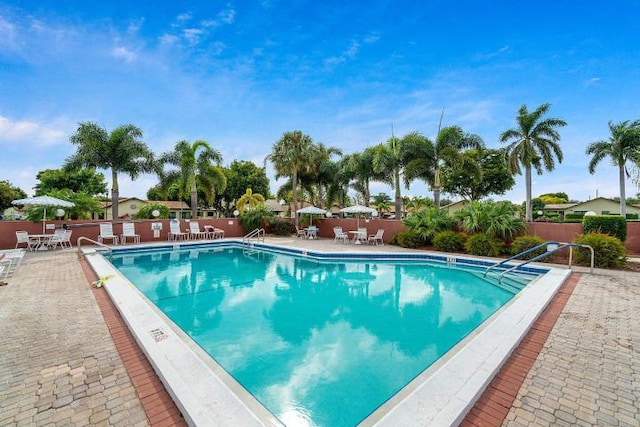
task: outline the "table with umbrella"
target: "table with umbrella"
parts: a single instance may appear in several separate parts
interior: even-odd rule
[[[310,205],[300,209],[296,211],[296,214],[310,214],[310,227],[306,229],[307,237],[311,237],[313,238],[317,237],[317,228],[313,227],[312,219],[314,214],[319,215],[324,215],[327,211],[321,208],[314,206]]]
[[[42,236],[46,236],[46,215],[47,207],[73,207],[76,205],[73,203],[68,201],[45,195],[46,196],[38,196],[29,198],[13,200],[11,203],[14,205],[25,206],[43,206],[43,213]]]
[[[361,241],[366,239],[367,236],[361,236],[359,224],[360,216],[362,214],[369,214],[373,216],[377,215],[377,211],[376,209],[361,205],[353,205],[340,209],[340,213],[345,213],[352,214],[356,215],[357,221],[357,231],[349,231],[349,233],[354,234],[354,244],[361,244]]]

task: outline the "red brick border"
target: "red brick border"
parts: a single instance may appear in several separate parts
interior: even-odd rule
[[[151,365],[132,335],[117,309],[104,289],[94,289],[93,293],[100,308],[107,326],[123,363],[151,425],[160,427],[177,426],[183,426],[187,425],[178,409]],[[80,263],[84,273],[90,283],[99,279],[84,258]]]
[[[581,275],[574,272],[566,281],[510,357],[497,374],[471,410],[460,425],[465,427],[476,426],[501,426],[509,412],[520,388],[544,345],[558,318],[575,288]]]

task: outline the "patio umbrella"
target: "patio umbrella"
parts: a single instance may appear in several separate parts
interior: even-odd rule
[[[73,207],[76,205],[74,203],[53,197],[45,195],[46,196],[38,196],[29,198],[14,200],[11,203],[14,205],[21,205],[40,206],[44,206],[43,219],[43,229],[42,233],[45,234],[46,210],[48,206],[57,207]]]
[[[321,208],[316,207],[311,205],[298,210],[297,211],[298,214],[304,214],[306,213],[310,214],[310,225],[312,225],[312,215],[315,214],[324,215],[327,211]]]
[[[359,224],[360,214],[372,214],[375,212],[377,212],[376,209],[361,205],[353,205],[340,209],[340,212],[344,213],[348,213],[357,214],[357,226],[359,229]]]

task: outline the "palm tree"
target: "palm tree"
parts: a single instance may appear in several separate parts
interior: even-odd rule
[[[305,172],[312,169],[311,162],[313,147],[313,142],[310,136],[304,134],[300,131],[285,132],[282,137],[273,145],[271,153],[266,157],[265,162],[270,161],[272,162],[276,171],[276,179],[285,176],[290,177],[292,186],[292,195],[293,209],[292,213],[297,218],[295,214],[297,210],[298,196],[298,177],[301,172]]]
[[[626,211],[625,178],[631,176],[626,167],[626,163],[630,160],[636,165],[640,165],[640,120],[632,122],[626,121],[615,124],[611,122],[608,123],[611,135],[608,141],[602,140],[589,144],[586,149],[586,154],[593,156],[588,165],[589,172],[593,174],[599,162],[606,157],[610,157],[614,166],[618,166],[619,174],[620,208],[620,216],[626,217]]]
[[[401,156],[401,145],[402,141],[393,135],[385,144],[379,144],[373,148],[373,165],[375,174],[385,174],[383,179],[379,179],[394,188],[395,198],[395,211],[396,219],[402,219],[402,198],[400,184],[401,176],[403,165],[403,160]]]
[[[119,197],[118,172],[128,173],[133,181],[142,173],[149,173],[157,170],[157,165],[154,160],[154,154],[145,143],[141,141],[142,131],[138,128],[129,124],[118,127],[110,133],[93,122],[80,122],[75,134],[70,137],[70,142],[78,146],[76,153],[72,155],[65,160],[64,168],[68,170],[89,167],[111,170],[112,184],[112,215],[114,219],[118,218],[118,203]]]
[[[265,199],[261,194],[257,193],[253,193],[251,188],[247,188],[245,194],[240,197],[236,202],[236,207],[240,213],[243,213],[246,207],[252,209],[264,203]]]
[[[180,189],[181,195],[190,194],[190,203],[192,218],[197,218],[198,197],[198,183],[205,184],[209,187],[211,192],[215,194],[215,191],[221,191],[225,188],[216,189],[215,184],[222,184],[224,174],[215,172],[214,163],[219,165],[222,160],[221,154],[210,146],[206,141],[200,140],[196,140],[192,145],[187,141],[183,140],[176,143],[174,151],[163,153],[159,159],[159,163],[173,165],[179,167],[179,180],[177,184]]]
[[[532,183],[531,170],[533,166],[540,176],[542,173],[542,166],[548,171],[555,169],[554,158],[555,156],[560,164],[564,158],[559,144],[560,136],[556,128],[566,126],[566,121],[556,118],[541,118],[550,109],[551,105],[547,103],[540,106],[534,111],[530,113],[524,104],[520,107],[517,119],[517,127],[507,130],[500,135],[500,142],[509,144],[506,148],[506,155],[512,174],[522,174],[521,165],[525,170],[526,198],[525,218],[527,222],[532,221]]]
[[[367,207],[369,205],[371,196],[370,191],[370,181],[383,181],[385,177],[385,172],[376,172],[373,163],[373,159],[375,152],[374,147],[368,147],[361,152],[353,153],[346,157],[346,166],[348,173],[355,181],[352,185],[353,188],[362,193],[364,199],[364,203]]]

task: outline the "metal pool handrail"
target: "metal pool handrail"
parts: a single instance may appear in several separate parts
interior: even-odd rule
[[[266,232],[265,232],[264,228],[257,228],[252,231],[243,237],[243,245],[249,243],[252,238],[254,238],[258,241],[260,241],[264,242]]]
[[[82,236],[78,238],[76,243],[77,245],[78,259],[81,260],[83,255],[82,251],[81,250],[81,241],[85,240],[86,241],[90,242],[96,245],[104,248],[112,254],[112,248],[102,243],[95,241],[84,236]]]
[[[573,247],[578,247],[589,248],[591,253],[590,266],[590,273],[593,273],[595,255],[593,246],[575,243],[565,243],[553,241],[550,241],[536,246],[490,266],[486,268],[483,274],[486,278],[488,271],[495,267],[497,267],[511,260],[513,260],[521,256],[532,252],[546,245],[548,250],[544,253],[515,266],[503,271],[499,276],[499,282],[504,275],[525,265],[542,259],[552,254],[568,247],[570,249],[569,264],[570,268],[572,264],[572,257]]]

